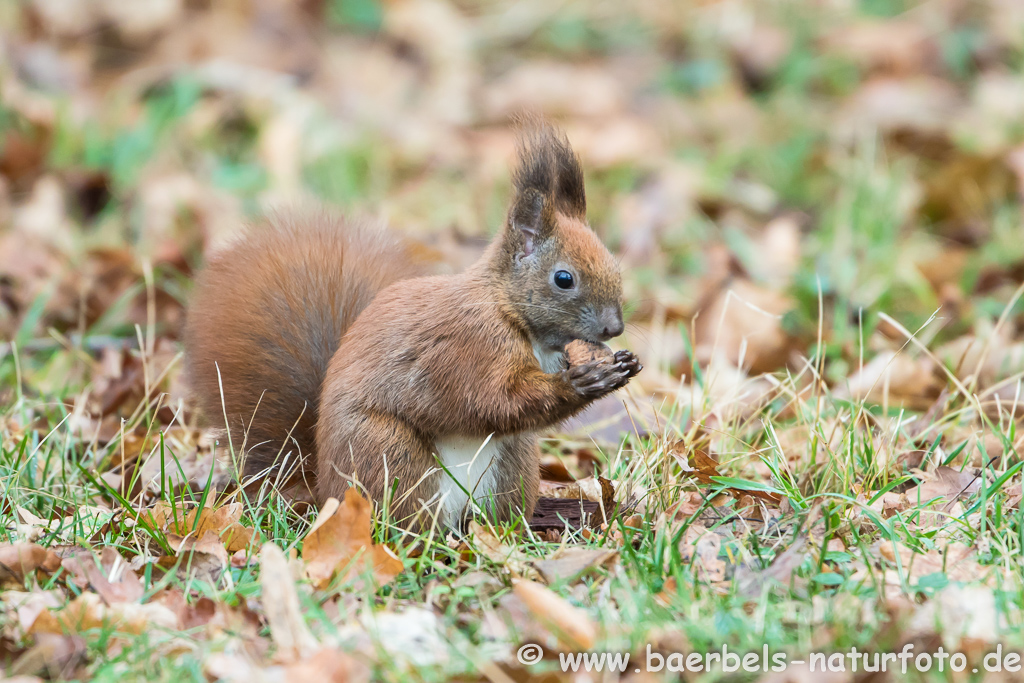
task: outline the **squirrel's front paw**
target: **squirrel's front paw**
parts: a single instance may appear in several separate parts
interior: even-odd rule
[[[628,351],[619,351],[611,359],[592,362],[577,366],[573,366],[565,371],[567,379],[580,395],[589,399],[596,399],[626,385],[631,377],[635,376],[642,368],[636,356]]]
[[[620,350],[615,353],[613,357],[613,361],[618,364],[622,364],[628,371],[628,377],[631,378],[637,375],[643,368],[637,356],[632,352],[628,350]]]

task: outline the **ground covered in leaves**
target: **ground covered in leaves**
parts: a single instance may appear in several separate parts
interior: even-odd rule
[[[790,668],[712,663],[710,678],[823,680],[796,660],[830,662],[829,680],[884,677],[847,652],[962,654],[909,677],[930,680],[1014,679],[1012,655],[1024,649],[1024,514],[1021,509],[1024,234],[1024,6],[1014,0],[761,0],[604,2],[387,0],[29,0],[0,3],[0,564],[0,676],[47,679],[284,681],[609,679],[660,680],[714,652],[782,654]],[[647,367],[628,387],[545,440],[543,495],[587,506],[590,524],[474,525],[465,536],[399,533],[354,493],[319,510],[275,492],[224,492],[231,454],[194,415],[181,382],[179,334],[193,272],[248,219],[287,204],[322,201],[414,236],[444,269],[471,263],[504,218],[512,144],[511,116],[527,109],[563,124],[586,166],[591,223],[622,261],[629,326],[619,345],[636,351]],[[567,652],[630,654],[622,673],[562,673]]]

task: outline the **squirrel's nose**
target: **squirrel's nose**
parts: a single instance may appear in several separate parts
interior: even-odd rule
[[[601,313],[600,322],[603,327],[602,335],[602,339],[606,341],[622,334],[624,330],[624,325],[622,315],[621,308],[616,306],[607,308]]]

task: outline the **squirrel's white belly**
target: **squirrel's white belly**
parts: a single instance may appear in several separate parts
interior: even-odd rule
[[[447,472],[442,471],[438,494],[442,507],[442,522],[448,526],[457,527],[468,502],[467,491],[479,505],[483,506],[489,495],[495,488],[502,440],[493,436],[488,439],[461,437],[451,437],[439,440],[435,444],[436,451]]]
[[[536,344],[533,344],[533,350],[534,354],[543,372],[548,374],[552,374],[558,372],[563,369],[564,359],[564,352],[559,349],[553,349]]]

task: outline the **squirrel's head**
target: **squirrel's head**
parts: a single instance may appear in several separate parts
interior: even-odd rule
[[[546,125],[532,125],[520,137],[518,165],[513,175],[514,197],[502,235],[499,252],[508,299],[527,326],[535,342],[551,350],[561,349],[571,340],[606,341],[621,334],[624,328],[621,305],[622,287],[618,264],[586,221],[586,204],[583,175],[580,163],[564,135]]]

